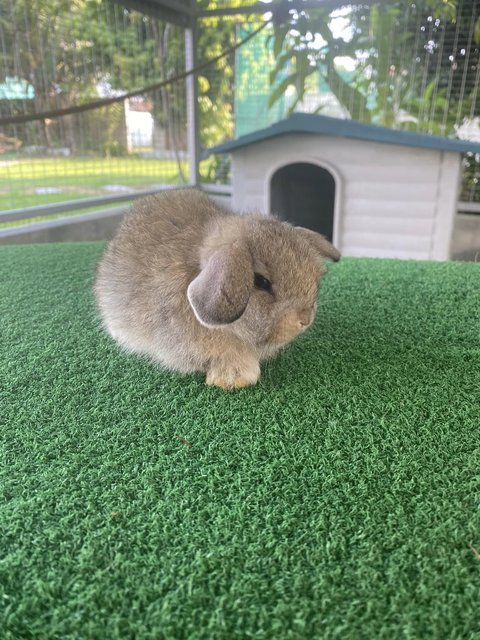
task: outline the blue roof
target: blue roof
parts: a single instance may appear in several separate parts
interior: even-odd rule
[[[207,155],[230,152],[240,148],[282,135],[294,133],[312,133],[405,146],[463,153],[467,152],[480,153],[480,144],[472,142],[441,136],[394,130],[379,126],[360,123],[356,121],[347,119],[341,119],[313,114],[295,113],[289,117],[270,126],[216,146],[207,150]]]

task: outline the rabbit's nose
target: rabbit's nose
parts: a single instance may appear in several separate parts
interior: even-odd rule
[[[311,324],[312,320],[313,320],[314,310],[313,308],[306,308],[308,309],[304,309],[298,313],[298,320],[301,327],[305,327]]]

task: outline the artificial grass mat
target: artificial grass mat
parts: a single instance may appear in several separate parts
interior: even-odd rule
[[[330,267],[321,289],[319,313],[314,327],[265,368],[258,387],[229,393],[205,386],[201,375],[183,377],[159,371],[145,360],[125,355],[100,331],[91,293],[94,267],[103,245],[92,243],[0,248],[1,371],[0,637],[4,640],[34,639],[311,639],[479,638],[480,550],[480,313],[480,265],[471,263],[428,263],[348,258]]]

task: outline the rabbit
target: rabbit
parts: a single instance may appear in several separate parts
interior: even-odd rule
[[[322,257],[338,261],[341,254],[320,234],[263,214],[247,213],[238,214],[218,204],[197,188],[179,188],[165,191],[142,199],[133,204],[101,258],[97,268],[94,289],[100,315],[107,332],[127,351],[146,355],[165,368],[183,373],[205,372],[207,384],[228,390],[254,385],[260,377],[260,362],[271,357],[311,325],[315,317],[318,286],[325,269]]]

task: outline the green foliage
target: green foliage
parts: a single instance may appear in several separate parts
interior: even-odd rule
[[[199,80],[199,101],[198,99],[201,144],[207,148],[233,136],[234,126],[233,108],[234,96],[233,78],[234,74],[234,54],[218,61],[210,68],[200,75]],[[201,20],[198,29],[198,47],[197,54],[198,62],[204,62],[218,55],[236,42],[236,35],[231,23],[218,17],[209,17]],[[216,0],[198,0],[198,9],[216,9],[222,4]],[[241,6],[242,0],[234,0],[230,6]]]
[[[465,156],[463,160],[463,179],[462,192],[460,196],[460,200],[465,201],[469,201],[480,202],[480,155],[475,155],[470,153]]]
[[[230,178],[231,162],[230,158],[228,154],[223,154],[219,155],[214,155],[203,161],[200,165],[200,173],[202,181],[208,183],[225,183]]]
[[[352,118],[364,122],[372,122],[389,127],[413,129],[445,134],[452,133],[463,117],[475,112],[477,91],[475,75],[480,56],[479,48],[472,47],[472,15],[474,19],[473,40],[480,43],[480,5],[454,0],[419,0],[415,3],[393,0],[389,2],[375,2],[369,6],[360,6],[342,15],[347,24],[339,37],[333,34],[331,9],[312,9],[291,13],[287,21],[274,26],[273,45],[276,61],[270,77],[271,88],[269,106],[275,104],[293,86],[297,97],[291,111],[304,96],[307,76],[320,76]],[[353,71],[348,81],[339,73],[338,62],[343,57],[350,58]],[[425,58],[423,64],[412,64],[408,51],[422,51]],[[440,46],[443,37],[447,43],[456,42],[456,48]],[[433,20],[438,15],[442,20]]]
[[[332,91],[347,108],[353,118],[358,119],[369,120],[366,104],[366,97],[352,84],[346,82],[335,65],[335,57],[352,55],[352,44],[345,39],[334,37],[328,25],[329,10],[319,8],[308,13],[303,12],[292,19],[289,25],[275,23],[274,28],[273,49],[276,55],[276,63],[270,75],[272,89],[268,106],[273,106],[291,85],[295,89],[296,99],[290,107],[290,113],[304,97],[307,78],[313,74],[321,73]],[[315,35],[321,36],[323,44],[314,43]]]
[[[35,101],[30,105],[22,101],[0,105],[0,114],[22,113],[26,110],[42,111],[79,103],[98,98],[97,83],[103,80],[111,89],[128,91],[152,84],[185,69],[185,46],[183,29],[125,8],[111,0],[28,0],[0,0],[0,23],[3,49],[7,54],[4,59],[5,74],[29,79],[35,90]],[[199,105],[202,142],[209,147],[233,132],[232,91],[233,58],[216,63],[216,80],[200,79],[200,96]],[[111,108],[108,113],[98,110],[84,115],[77,139],[67,141],[71,148],[101,152],[108,156],[122,154],[127,151],[115,136],[118,126],[118,112]],[[154,120],[167,131],[167,144],[174,148],[181,146],[186,116],[186,107],[182,83],[180,88],[171,86],[151,94]],[[216,55],[236,40],[230,23],[217,19],[201,24],[197,56],[200,62]],[[66,127],[55,122],[48,127],[42,123],[27,125],[29,144],[46,145],[64,144],[65,129],[69,130],[68,118]]]

